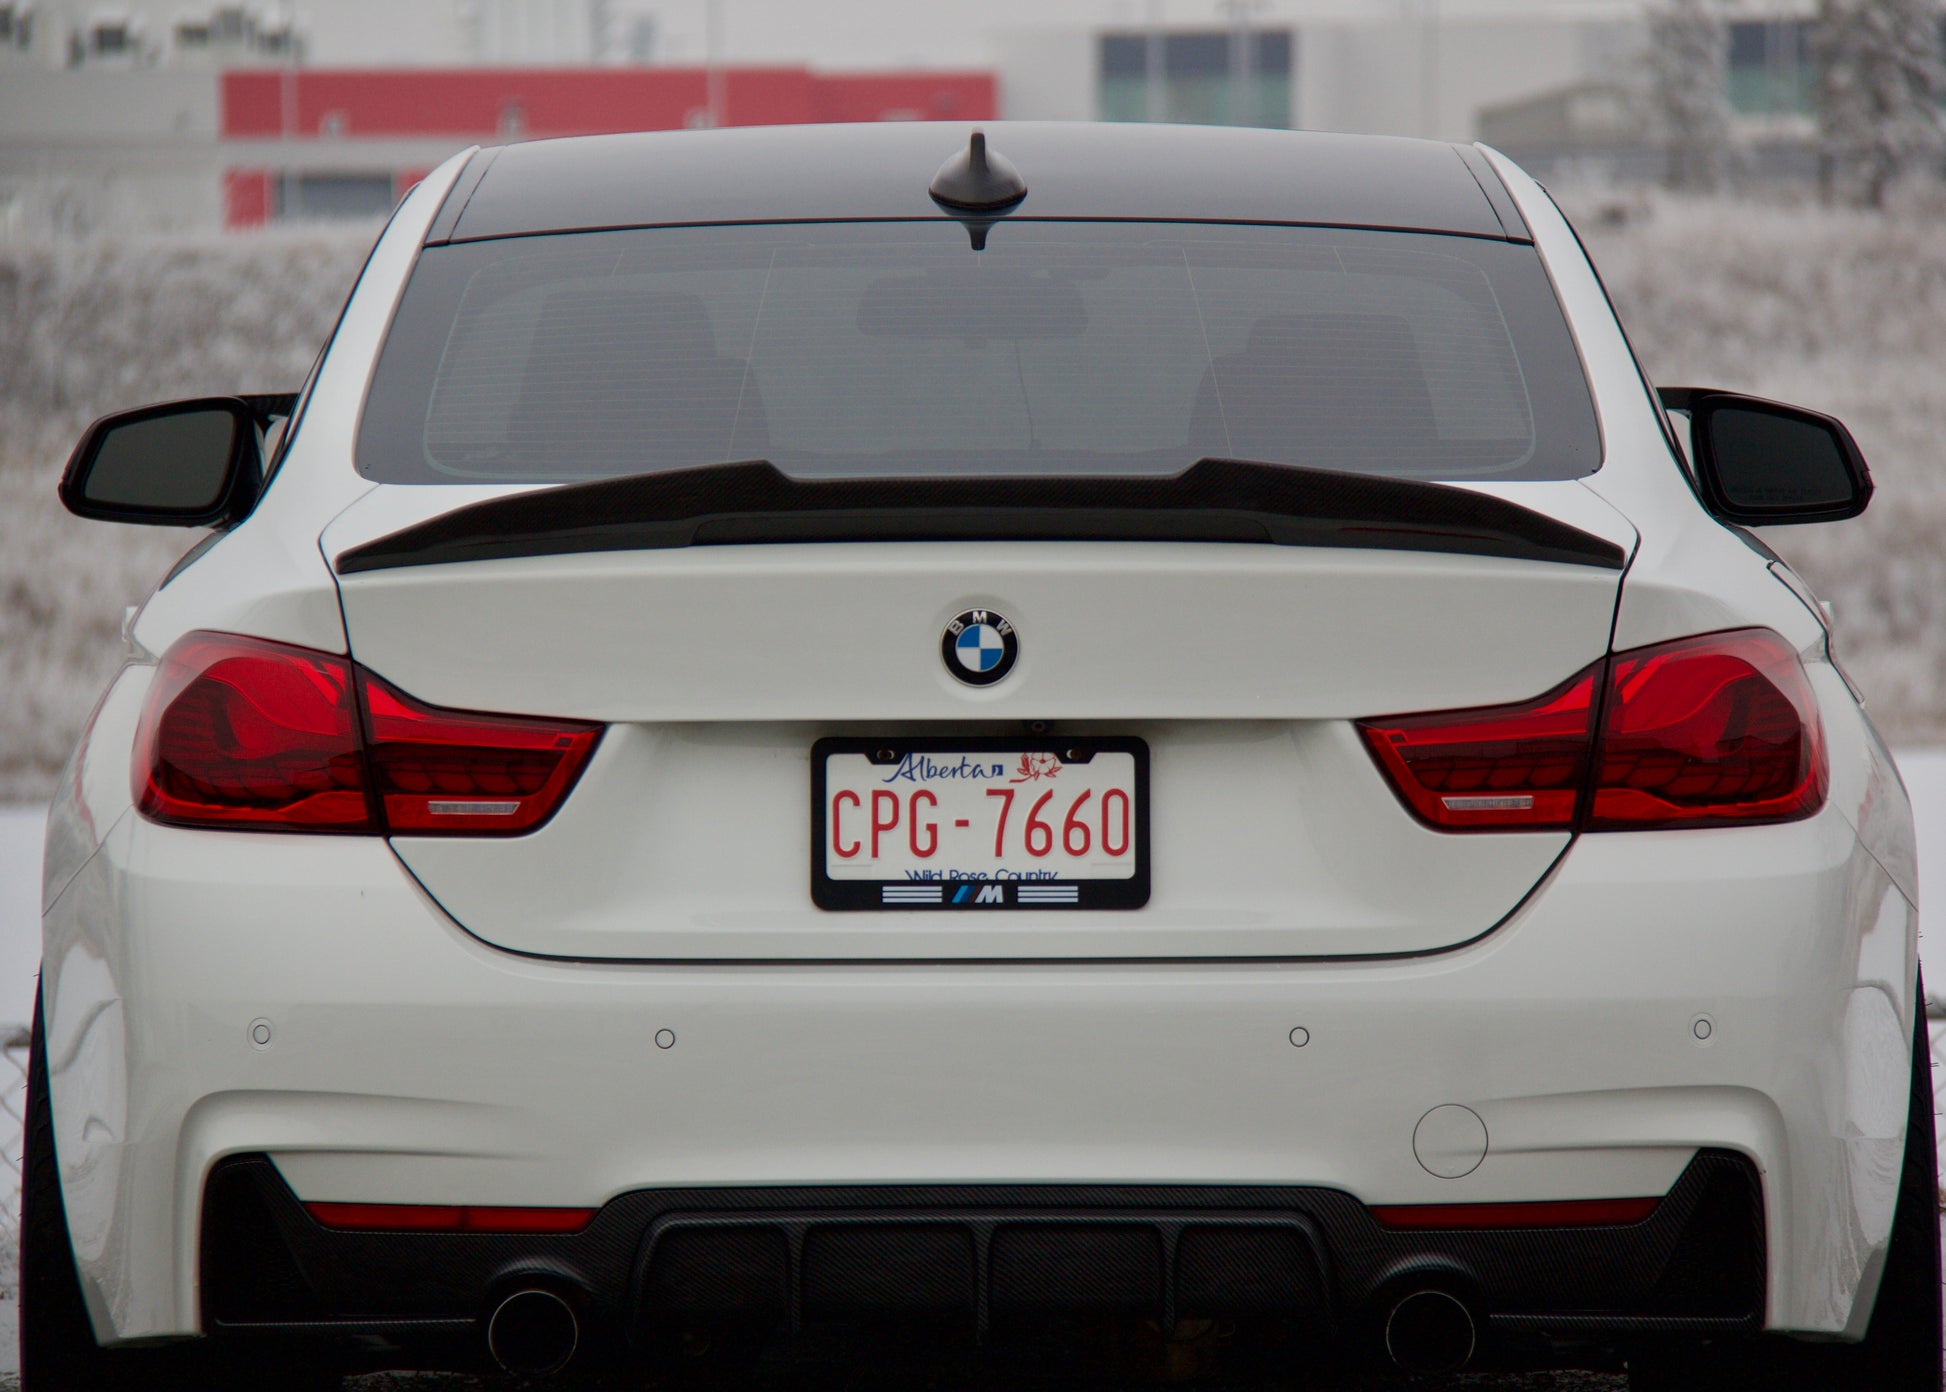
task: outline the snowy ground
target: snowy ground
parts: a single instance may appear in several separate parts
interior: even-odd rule
[[[40,808],[0,808],[0,1037],[4,1037],[10,1025],[30,1023],[39,958],[40,869],[44,814]]]

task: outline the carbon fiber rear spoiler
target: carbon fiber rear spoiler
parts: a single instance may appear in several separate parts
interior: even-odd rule
[[[1224,459],[1205,459],[1174,476],[953,477],[817,480],[796,479],[761,460],[571,484],[479,502],[348,549],[335,558],[340,574],[413,566],[578,553],[743,544],[878,541],[1198,541],[1456,553],[1622,569],[1626,554],[1618,545],[1520,505],[1446,484]]]

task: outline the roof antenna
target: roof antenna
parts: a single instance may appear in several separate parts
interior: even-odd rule
[[[1000,217],[1012,211],[1027,195],[1028,187],[1013,164],[997,152],[989,151],[983,130],[973,130],[967,148],[947,160],[937,171],[928,189],[932,198],[943,210],[965,223],[975,252],[984,249],[988,231]]]

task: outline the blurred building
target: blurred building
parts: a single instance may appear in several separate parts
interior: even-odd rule
[[[1268,7],[1226,3],[1225,14],[1247,16],[1247,24],[1015,30],[998,38],[1002,107],[1009,118],[1196,121],[1486,140],[1547,175],[1565,166],[1625,179],[1659,177],[1664,157],[1648,95],[1647,0],[1501,0],[1374,0],[1362,6],[1288,0],[1276,8],[1294,15],[1288,22],[1270,23]],[[1758,174],[1795,175],[1810,171],[1816,77],[1812,54],[1816,0],[1745,0],[1730,11],[1725,91],[1739,136]]]
[[[1182,120],[1473,139],[1482,106],[1541,94],[1622,70],[1639,60],[1647,29],[1633,10],[1593,1],[1576,17],[1547,12],[1503,17],[1439,18],[1423,3],[1369,5],[1361,11],[1290,23],[1132,29],[1011,32],[1000,39],[1001,99],[1010,119]]]
[[[220,64],[308,61],[330,66],[577,66],[648,61],[654,56],[655,0],[318,0],[200,0],[0,0],[0,51],[27,52],[39,66],[67,68],[96,64],[143,67],[198,60]]]
[[[0,0],[0,225],[193,227],[380,212],[418,174],[461,145],[603,130],[824,120],[1017,118],[1181,121],[1487,139],[1545,177],[1567,169],[1624,179],[1659,177],[1665,158],[1647,94],[1648,0],[1068,0],[823,0],[812,16],[804,0],[268,0],[253,5],[177,0]],[[1737,0],[1730,25],[1724,89],[1755,173],[1798,177],[1813,169],[1815,0]],[[889,31],[932,34],[932,46],[897,71],[844,71],[857,55],[890,52]],[[978,51],[990,60],[936,71],[925,64]],[[742,25],[725,38],[718,21],[733,10]]]
[[[1230,31],[1207,30],[1139,32],[1111,31],[1093,36],[1097,117],[1112,121],[1162,121],[1288,128],[1293,125],[1293,34],[1290,30],[1244,28]]]
[[[229,227],[253,226],[281,218],[374,215],[387,211],[401,192],[452,151],[470,144],[618,131],[882,120],[990,120],[996,115],[996,82],[985,73],[819,74],[804,68],[726,68],[717,75],[713,110],[711,74],[702,68],[632,68],[239,70],[223,73],[217,90],[219,147],[223,164],[223,221]]]
[[[382,216],[425,171],[468,144],[615,131],[822,121],[991,119],[997,114],[997,81],[988,72],[822,73],[801,66],[701,68],[589,62],[588,45],[614,29],[615,10],[600,4],[561,6],[534,0],[461,0],[448,8],[447,57],[539,50],[578,62],[493,66],[465,60],[438,67],[311,67],[314,36],[276,11],[226,5],[197,13],[174,9],[168,22],[129,8],[30,5],[0,0],[0,227],[8,221],[56,230],[240,228],[289,219]],[[623,59],[653,43],[653,29],[622,27]]]

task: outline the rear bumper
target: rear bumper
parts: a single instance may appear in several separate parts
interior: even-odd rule
[[[553,1237],[331,1231],[315,1223],[266,1157],[232,1157],[213,1171],[203,1215],[202,1286],[208,1328],[219,1337],[335,1338],[347,1348],[384,1341],[432,1360],[477,1353],[489,1311],[514,1291],[545,1288],[575,1307],[592,1344],[651,1358],[699,1335],[755,1341],[912,1330],[941,1345],[1007,1347],[1091,1318],[1152,1320],[1164,1331],[1207,1320],[1231,1323],[1316,1351],[1339,1345],[1411,1292],[1438,1289],[1487,1314],[1484,1334],[1503,1351],[1565,1340],[1755,1332],[1764,1308],[1762,1207],[1755,1167],[1739,1155],[1699,1153],[1650,1218],[1625,1226],[1471,1233],[1391,1231],[1345,1192],[1312,1187],[990,1186],[659,1189],[615,1197],[580,1234]]]
[[[123,819],[47,913],[45,979],[57,1144],[78,1261],[101,1335],[125,1339],[200,1332],[206,1324],[198,1281],[205,1188],[217,1163],[262,1154],[302,1200],[606,1207],[647,1191],[1046,1185],[1327,1190],[1358,1204],[1509,1202],[1669,1194],[1703,1148],[1744,1156],[1761,1179],[1767,1327],[1844,1333],[1889,1229],[1902,1127],[1914,929],[1910,909],[1835,812],[1802,823],[1750,830],[1586,837],[1510,924],[1466,950],[1402,961],[994,965],[594,965],[518,958],[483,945],[446,920],[378,841],[192,833]],[[1466,1174],[1438,1178],[1414,1151],[1420,1118],[1447,1103],[1472,1110],[1491,1139]],[[1347,1260],[1326,1244],[1332,1281]]]

